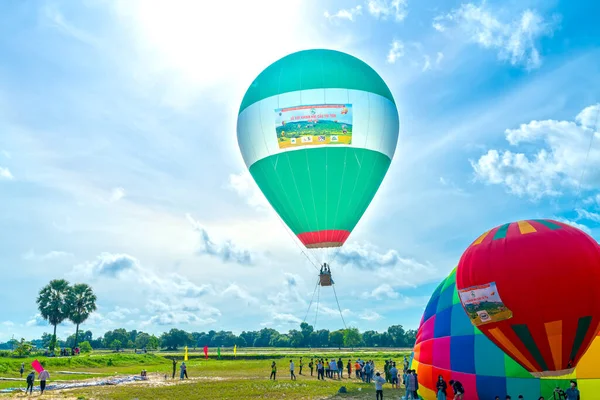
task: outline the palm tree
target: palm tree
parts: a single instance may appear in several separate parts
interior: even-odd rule
[[[86,320],[92,312],[96,310],[96,296],[89,285],[81,283],[82,284],[75,284],[68,293],[67,302],[69,305],[70,311],[68,319],[76,325],[75,343],[73,347],[77,347],[78,342],[79,326]]]
[[[69,292],[70,291],[69,282],[63,279],[51,280],[49,284],[40,290],[39,295],[36,301],[41,315],[45,319],[54,327],[54,330],[50,350],[53,351],[56,344],[56,333],[57,325],[64,321],[69,315],[69,308],[66,299]]]

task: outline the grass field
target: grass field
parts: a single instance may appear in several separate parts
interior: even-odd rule
[[[205,360],[200,352],[190,352],[190,358],[187,362],[189,380],[179,381],[179,367],[175,380],[171,379],[172,362],[169,358],[175,356],[179,364],[184,352],[148,354],[143,355],[106,353],[102,352],[76,357],[50,358],[38,358],[50,373],[51,379],[48,384],[67,382],[89,382],[107,377],[139,375],[143,368],[148,372],[149,380],[112,386],[100,386],[76,389],[49,391],[44,394],[45,399],[189,399],[199,398],[226,399],[374,399],[374,385],[364,383],[356,379],[348,379],[345,372],[342,380],[327,379],[323,381],[317,381],[316,376],[310,378],[310,371],[307,366],[311,356],[316,355],[324,358],[341,356],[345,364],[349,358],[354,362],[358,358],[375,360],[376,370],[383,372],[384,360],[391,357],[399,363],[407,352],[402,350],[378,351],[366,349],[356,350],[306,350],[268,349],[276,351],[266,351],[254,349],[239,350],[236,359],[230,359],[232,352],[222,350],[222,360],[211,358]],[[0,378],[18,378],[21,362],[26,363],[26,374],[30,371],[31,359],[1,358],[0,363]],[[26,386],[24,379],[22,381],[0,380],[0,389]],[[385,398],[399,398],[403,391],[393,389],[387,384],[384,393]],[[276,361],[278,366],[278,376],[276,381],[269,381],[270,361]],[[297,380],[290,381],[288,369],[289,359],[295,359]],[[305,364],[303,375],[299,375],[298,359],[304,356]],[[21,392],[15,392],[3,396],[15,398],[27,397]],[[342,385],[348,389],[348,394],[336,394]],[[39,391],[32,396],[40,397]]]

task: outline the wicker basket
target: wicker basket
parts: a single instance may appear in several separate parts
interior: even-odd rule
[[[331,286],[332,284],[331,274],[322,273],[321,275],[320,273],[320,286]]]

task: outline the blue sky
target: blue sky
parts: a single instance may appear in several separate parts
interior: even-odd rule
[[[35,337],[51,329],[36,315],[35,296],[52,277],[91,283],[97,294],[99,309],[83,327],[99,334],[116,326],[159,333],[174,326],[190,331],[259,329],[266,326],[288,331],[303,319],[314,287],[315,271],[299,251],[246,172],[236,141],[236,118],[240,100],[253,78],[270,63],[293,51],[316,47],[343,50],[368,62],[388,81],[399,106],[401,126],[397,153],[381,189],[333,266],[345,322],[361,329],[383,329],[395,323],[415,329],[432,288],[454,267],[463,250],[482,232],[504,222],[526,218],[556,218],[573,223],[597,237],[600,232],[600,143],[596,120],[600,107],[600,28],[594,19],[600,5],[581,1],[495,1],[464,3],[453,1],[287,1],[285,10],[279,1],[231,2],[89,0],[82,2],[56,1],[7,2],[0,14],[0,262],[4,284],[0,296],[0,341],[14,336]],[[317,328],[342,328],[332,293],[323,292]],[[63,323],[58,334],[64,337],[75,328]]]

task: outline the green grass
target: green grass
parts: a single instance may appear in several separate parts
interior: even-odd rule
[[[341,351],[323,350],[306,352],[295,349],[283,349],[270,354],[237,351],[238,358],[218,360],[212,357],[206,361],[202,354],[192,353],[187,365],[190,379],[182,382],[178,380],[179,368],[175,380],[171,380],[172,362],[168,357],[177,356],[179,364],[184,352],[139,355],[131,354],[97,354],[67,358],[38,358],[52,375],[49,384],[57,380],[72,381],[118,375],[138,375],[142,369],[146,369],[153,381],[115,386],[96,387],[58,392],[51,392],[52,398],[71,399],[133,399],[209,398],[230,399],[249,398],[282,399],[334,398],[339,388],[345,385],[349,393],[338,397],[349,399],[373,398],[374,394],[374,384],[366,384],[354,379],[317,381],[316,376],[310,377],[308,362],[313,354],[324,358],[341,357],[345,365],[349,357],[353,362],[358,358],[375,360],[377,370],[383,371],[384,359],[392,357],[398,362],[408,352],[396,351],[385,352],[375,351]],[[0,362],[1,377],[18,377],[21,363],[25,361],[27,374],[31,369],[30,364],[33,359],[10,359],[2,358]],[[288,361],[291,357],[295,360],[298,381],[289,380]],[[268,380],[271,360],[276,361],[278,366],[278,378],[276,382]],[[0,388],[25,387],[25,381],[0,381]],[[386,398],[398,398],[403,391],[388,388],[385,393]],[[305,363],[304,375],[300,377],[298,362],[300,356],[304,357]],[[59,374],[58,371],[81,372],[76,375]],[[164,374],[170,377],[165,383]],[[222,352],[223,356],[233,355]],[[113,365],[107,366],[110,359]]]

